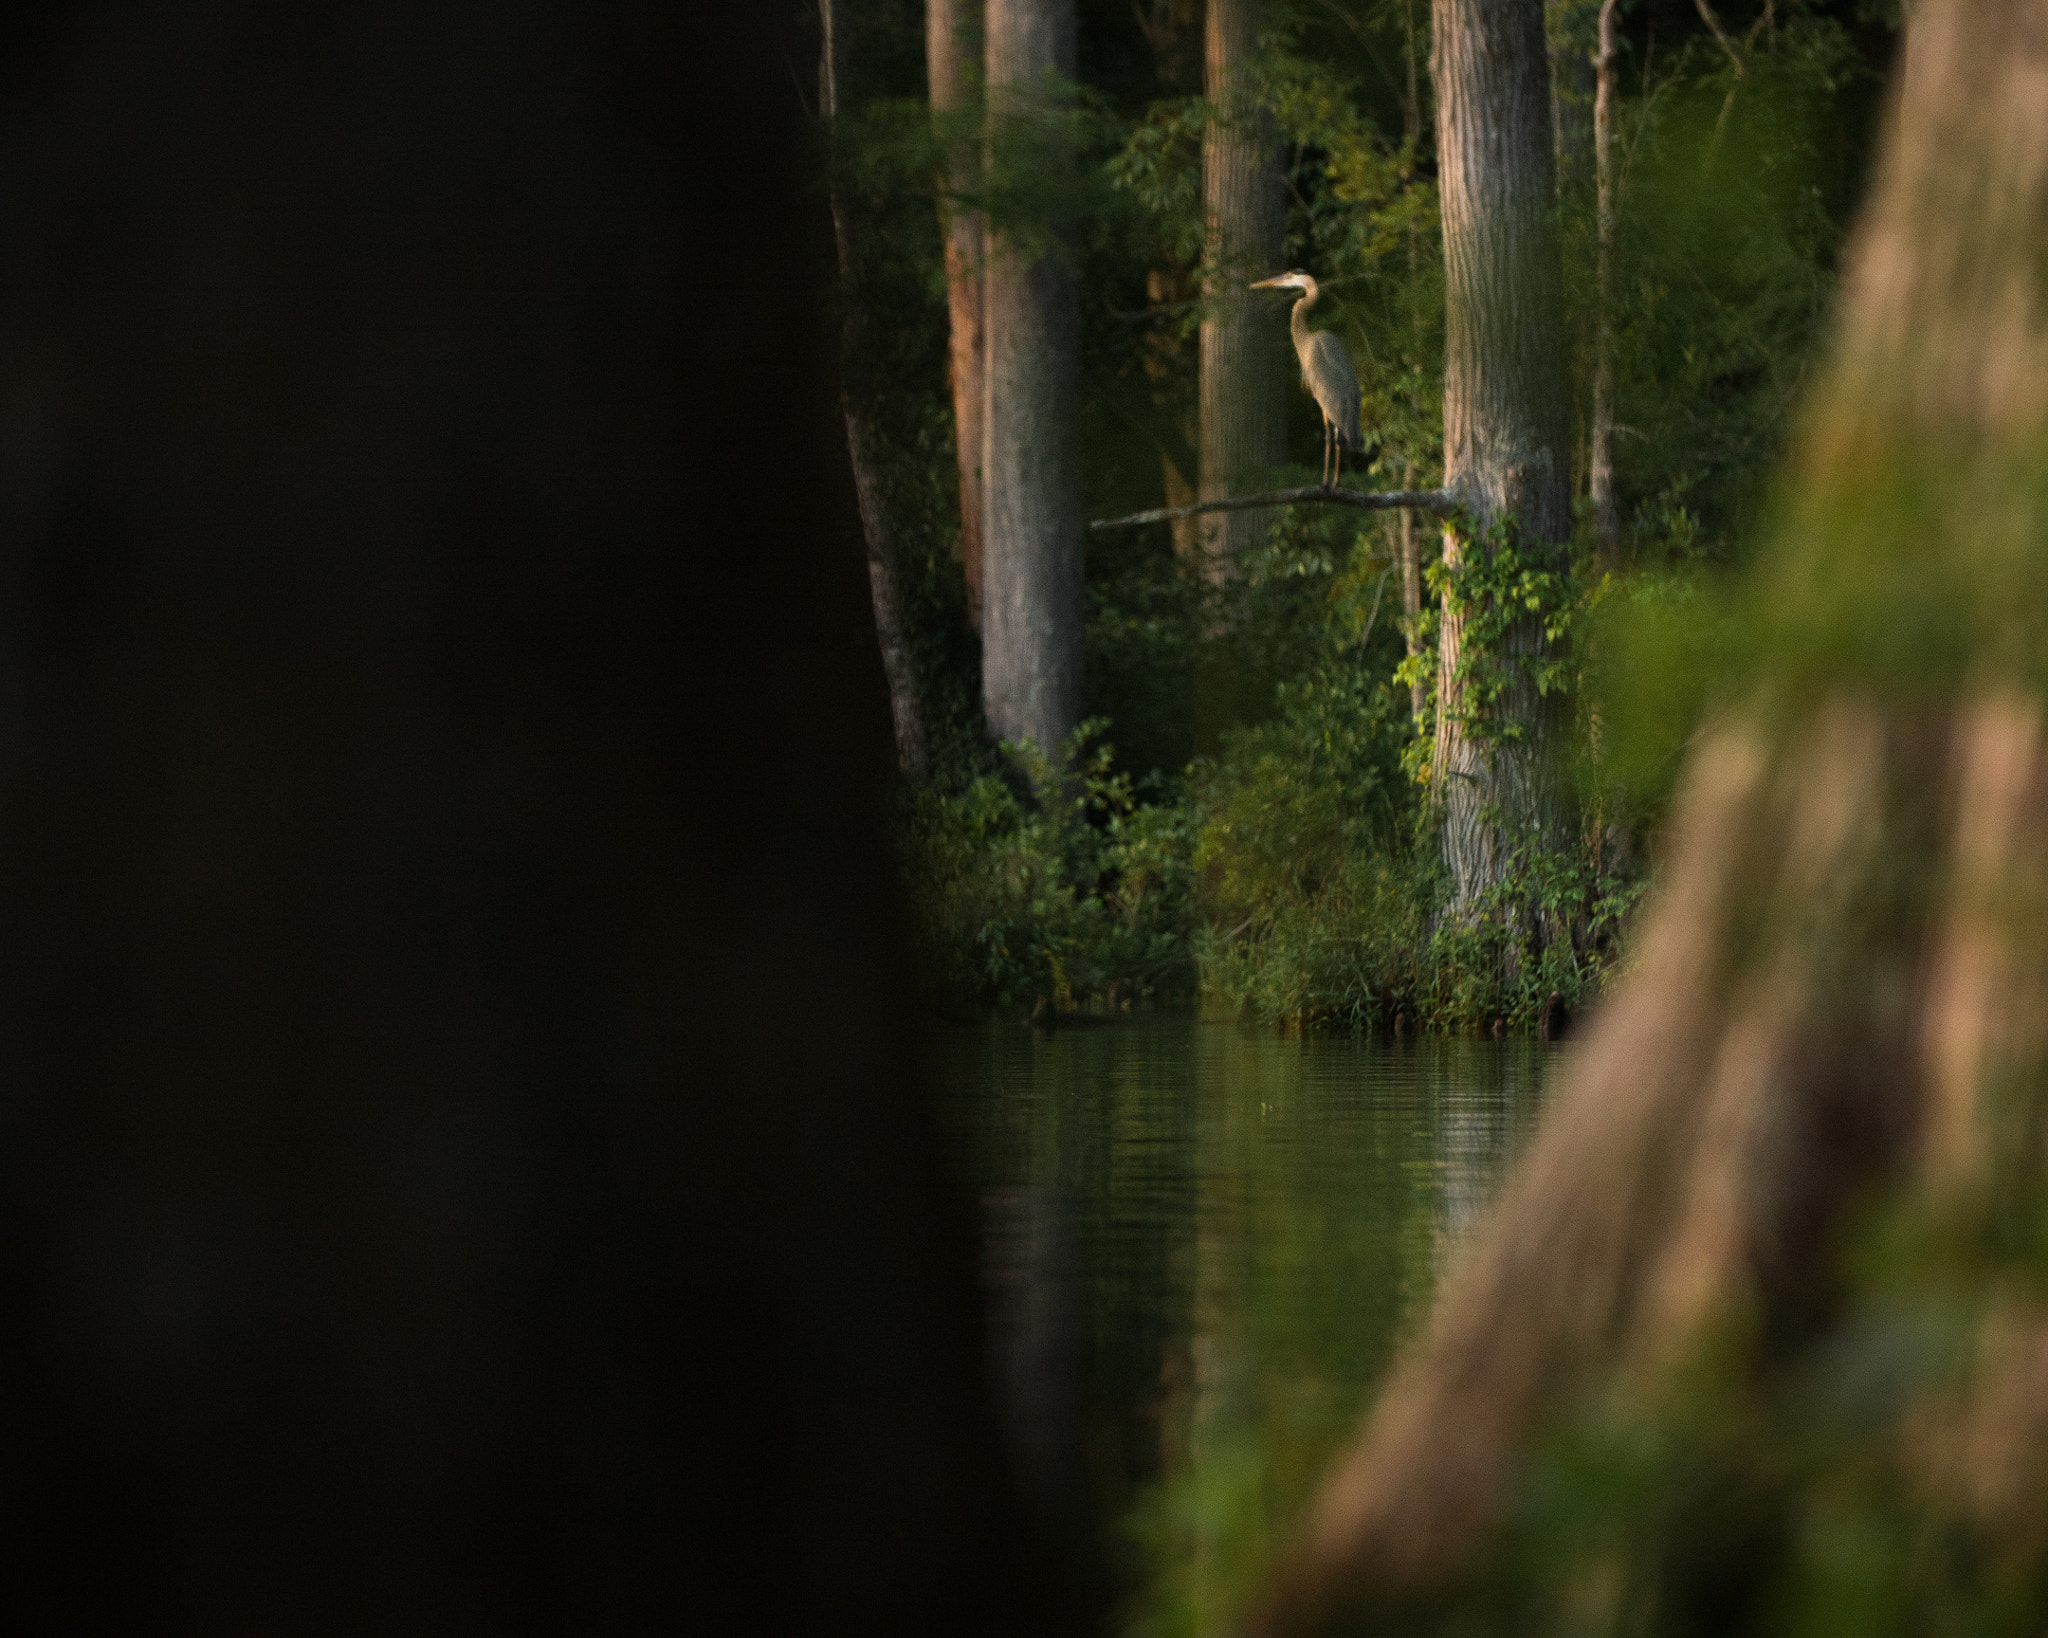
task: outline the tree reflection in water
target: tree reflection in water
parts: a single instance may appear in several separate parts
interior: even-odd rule
[[[1044,1035],[1002,1025],[948,1036],[936,1045],[946,1114],[982,1203],[994,1373],[1009,1411],[1014,1457],[1051,1533],[1097,1555],[1128,1594],[1133,1632],[1224,1631],[1332,1452],[1351,1429],[1399,1337],[1493,1197],[1504,1162],[1528,1131],[1554,1049],[1535,1042],[1280,1039],[1210,1022],[1148,1021]]]

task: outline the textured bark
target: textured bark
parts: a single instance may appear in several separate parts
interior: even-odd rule
[[[1619,566],[1619,531],[1612,458],[1615,407],[1613,304],[1616,296],[1614,261],[1616,190],[1613,150],[1614,100],[1618,70],[1616,19],[1617,0],[1602,0],[1599,16],[1594,115],[1594,142],[1597,194],[1597,307],[1589,488],[1594,510],[1594,531],[1599,564],[1605,570]]]
[[[982,213],[958,207],[955,201],[972,187],[978,169],[972,134],[955,132],[949,144],[941,185],[940,209],[949,305],[949,374],[955,417],[961,521],[958,550],[966,585],[970,620],[980,630],[982,591],[984,356],[982,275],[985,227]],[[956,117],[973,103],[980,10],[979,0],[927,0],[926,29],[929,100],[935,118]]]
[[[1559,251],[1555,226],[1547,51],[1541,0],[1435,0],[1432,63],[1438,103],[1438,152],[1446,262],[1445,487],[1461,499],[1480,530],[1512,517],[1527,551],[1559,550],[1569,537],[1568,390]],[[1512,666],[1519,678],[1497,704],[1493,737],[1480,737],[1464,719],[1460,670],[1465,621],[1447,605],[1440,627],[1439,713],[1432,780],[1454,892],[1453,915],[1471,915],[1480,897],[1502,881],[1509,851],[1528,837],[1554,844],[1562,838],[1562,806],[1554,760],[1563,722],[1563,701],[1538,697],[1523,663],[1548,651],[1541,620],[1533,617],[1512,629],[1497,662]],[[1480,547],[1449,529],[1443,539],[1447,564]],[[1497,737],[1508,725],[1520,731],[1515,739]]]
[[[1243,471],[1280,466],[1286,455],[1287,343],[1281,306],[1248,294],[1248,281],[1278,271],[1285,223],[1284,183],[1271,116],[1248,101],[1242,70],[1258,48],[1259,0],[1208,0],[1205,27],[1205,86],[1220,115],[1203,134],[1203,190],[1207,227],[1205,303],[1200,332],[1199,435],[1199,497],[1206,502],[1226,497]],[[1223,577],[1243,552],[1264,536],[1264,524],[1256,518],[1224,514],[1206,524],[1201,533],[1211,577]]]
[[[1426,1333],[1398,1364],[1355,1449],[1333,1472],[1253,1628],[1266,1634],[1389,1629],[1388,1610],[1443,1596],[1501,1518],[1526,1440],[1570,1406],[1655,1404],[1718,1337],[1719,1366],[1824,1402],[1859,1355],[1839,1347],[1870,1315],[1842,1307],[1842,1236],[1897,1190],[1973,1248],[2033,1231],[2048,1122],[2048,725],[2034,643],[2048,599],[2036,562],[2048,511],[2041,480],[2048,394],[2048,18],[2039,0],[1927,0],[1913,12],[1904,86],[1846,273],[1837,337],[1786,474],[1787,520],[1769,575],[1791,633],[1833,620],[1828,659],[1801,645],[1762,702],[1723,721],[1690,760],[1672,822],[1669,862],[1626,982],[1579,1047],[1491,1222],[1444,1284]],[[2006,1585],[2040,1575],[2039,1462],[2048,1446],[2048,1316],[1994,1283],[1977,1311],[1977,1361],[1961,1382],[1945,1376],[1861,1436],[1872,1457],[1917,1473],[1923,1502],[1979,1530],[1974,1551],[2021,1554]],[[1899,682],[1898,616],[1888,597],[1953,618]],[[1911,569],[1910,592],[1878,584]]]
[[[921,780],[928,770],[927,739],[904,619],[893,537],[881,499],[863,423],[850,392],[842,388],[842,407],[865,542],[872,609],[887,683],[900,770],[910,779]],[[820,112],[828,127],[836,120],[846,91],[843,43],[834,0],[819,0],[822,41],[820,72]],[[843,281],[850,267],[849,228],[843,202],[835,192],[830,204],[840,273]]]
[[[983,695],[990,729],[1004,741],[1031,741],[1050,756],[1081,719],[1082,692],[1083,572],[1078,439],[1080,313],[1071,263],[1050,250],[1034,256],[991,227],[984,276],[985,364],[983,586]],[[1071,80],[1075,66],[1074,0],[990,0],[985,15],[985,76],[991,148],[1003,145],[1043,166],[1071,164],[1039,99],[1048,71]]]
[[[1423,590],[1420,537],[1413,510],[1403,510],[1398,517],[1396,544],[1401,583],[1402,628],[1408,656],[1413,660],[1425,647],[1420,630]],[[1405,80],[1404,107],[1404,139],[1411,154],[1420,154],[1423,129],[1423,113],[1413,0],[1402,0]],[[1420,675],[1411,684],[1411,712],[1419,722],[1429,707],[1430,684]],[[1411,280],[1419,273],[1421,260],[1420,229],[1411,222],[1408,232],[1407,256]],[[1403,488],[1413,488],[1417,472],[1413,461],[1403,463]],[[1419,311],[1414,321],[1419,335],[1423,323]]]

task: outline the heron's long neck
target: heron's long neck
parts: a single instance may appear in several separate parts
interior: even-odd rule
[[[1309,333],[1306,321],[1306,315],[1319,299],[1319,287],[1311,283],[1301,298],[1291,310],[1290,321],[1291,336],[1297,349],[1304,346]]]

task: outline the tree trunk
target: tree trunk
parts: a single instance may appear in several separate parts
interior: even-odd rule
[[[1599,568],[1610,571],[1619,565],[1619,530],[1614,488],[1612,445],[1614,426],[1614,250],[1616,210],[1613,140],[1614,101],[1618,63],[1616,19],[1617,0],[1603,0],[1599,14],[1594,115],[1594,141],[1597,188],[1597,307],[1589,488],[1594,510],[1594,531]]]
[[[880,494],[864,424],[848,386],[842,382],[841,400],[864,535],[876,631],[887,683],[900,768],[909,779],[922,780],[929,768],[927,740],[906,631],[893,542]],[[834,0],[819,0],[822,41],[820,72],[820,112],[829,129],[836,121],[845,93],[844,51]],[[849,228],[843,202],[835,191],[830,204],[842,286],[851,269]]]
[[[1145,348],[1145,369],[1155,384],[1153,406],[1178,436],[1161,440],[1162,485],[1167,509],[1176,510],[1199,503],[1199,430],[1190,412],[1180,365],[1185,343],[1179,324],[1153,323]],[[1152,52],[1160,84],[1170,94],[1185,94],[1200,71],[1199,46],[1204,7],[1196,0],[1150,0],[1135,11]],[[1191,298],[1192,281],[1186,269],[1153,269],[1147,273],[1147,300],[1154,309],[1180,305]],[[1169,528],[1176,558],[1189,563],[1202,548],[1201,525],[1195,516],[1175,517]]]
[[[955,419],[961,522],[958,551],[965,580],[970,620],[980,630],[982,591],[984,357],[982,276],[985,223],[980,212],[961,208],[956,201],[973,186],[978,167],[973,136],[956,128],[949,130],[940,206],[950,323],[949,369]],[[979,0],[926,0],[926,32],[929,98],[933,116],[944,126],[956,121],[974,100],[973,67],[978,46]]]
[[[849,405],[845,411],[849,451],[866,545],[871,600],[888,689],[899,766],[908,779],[921,782],[929,771],[928,745],[895,570],[895,545],[880,499],[870,451],[864,446],[865,426]]]
[[[1415,513],[1405,508],[1398,515],[1396,548],[1400,570],[1403,631],[1408,655],[1412,661],[1423,651],[1424,643],[1419,629],[1423,592],[1420,543]],[[1423,114],[1412,0],[1403,0],[1404,65],[1405,69],[1404,140],[1411,154],[1419,158],[1423,128]],[[1417,721],[1423,719],[1429,704],[1429,683],[1419,675],[1411,683],[1411,713]],[[1411,221],[1408,233],[1408,268],[1411,284],[1419,274],[1421,259],[1420,231]],[[1404,461],[1402,487],[1414,488],[1417,470],[1414,461]],[[1419,312],[1414,323],[1419,337],[1423,325]]]
[[[1569,412],[1559,250],[1555,226],[1547,53],[1541,0],[1435,0],[1432,63],[1438,101],[1438,157],[1446,257],[1445,487],[1460,498],[1478,532],[1512,519],[1526,555],[1560,557],[1570,534]],[[1466,613],[1447,596],[1440,626],[1439,709],[1432,781],[1458,918],[1476,915],[1483,896],[1503,882],[1510,854],[1526,841],[1555,846],[1562,841],[1562,795],[1554,762],[1566,716],[1560,699],[1539,697],[1528,670],[1550,650],[1540,615],[1512,625],[1497,654],[1465,653]],[[1485,721],[1475,720],[1465,694],[1465,671],[1480,664],[1507,669],[1510,679]],[[1447,565],[1487,547],[1453,527],[1443,537]]]
[[[1242,71],[1257,51],[1259,0],[1208,0],[1205,24],[1205,89],[1219,113],[1203,133],[1203,190],[1207,232],[1203,319],[1200,326],[1199,490],[1202,501],[1225,498],[1242,471],[1280,465],[1286,457],[1286,398],[1290,361],[1285,302],[1248,293],[1249,280],[1278,271],[1285,223],[1284,185],[1271,115],[1250,102]],[[1201,532],[1210,576],[1221,579],[1266,530],[1265,521],[1241,512],[1205,520]]]
[[[2048,623],[2038,544],[2048,529],[2048,65],[2039,0],[1922,0],[1911,16],[1903,89],[1845,272],[1834,343],[1788,464],[1782,527],[1757,570],[1766,646],[1753,694],[1690,757],[1659,897],[1646,913],[1627,980],[1575,1052],[1491,1222],[1443,1286],[1427,1331],[1396,1368],[1355,1448],[1329,1479],[1254,1631],[1389,1630],[1388,1610],[1424,1597],[1441,1613],[1509,1504],[1523,1451],[1586,1406],[1610,1429],[1651,1429],[1674,1401],[1776,1429],[1817,1407],[1855,1404],[1855,1474],[1897,1474],[1917,1542],[1955,1542],[1928,1565],[1986,1564],[2009,1590],[2042,1586],[2039,1480],[2048,1459],[2048,1324],[2032,1292],[2048,1118],[2048,720],[2036,636]],[[1726,1595],[1783,1564],[1752,1552],[1822,1518],[1843,1474],[1764,1447],[1710,1489],[1716,1504],[1784,1508],[1762,1529],[1722,1527],[1718,1561],[1687,1566],[1719,1614],[1658,1608],[1656,1630],[1759,1630]],[[1939,1361],[1873,1353],[1931,1293],[1944,1301]],[[1596,1543],[1593,1560],[1554,1568],[1577,1598],[1636,1594]],[[1525,1629],[1632,1630],[1633,1616],[1574,1605],[1569,1623],[1527,1614]],[[1912,1226],[1875,1273],[1840,1277],[1870,1264],[1870,1225]],[[1653,1533],[1666,1495],[1630,1504]],[[1902,1563],[1886,1598],[1917,1585]]]
[[[1028,741],[1054,756],[1080,719],[1082,700],[1083,569],[1078,437],[1080,313],[1072,264],[1054,251],[1018,246],[991,224],[987,239],[984,284],[985,363],[983,585],[983,692],[989,727],[1003,741]],[[1053,113],[1042,101],[1048,73],[1071,80],[1075,66],[1074,0],[989,0],[984,20],[990,156],[1055,172],[1074,163]]]

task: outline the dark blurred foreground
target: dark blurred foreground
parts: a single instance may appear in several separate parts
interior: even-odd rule
[[[987,1404],[968,1222],[948,1196],[907,1063],[881,802],[891,742],[830,375],[827,219],[803,150],[810,71],[756,9],[619,3],[220,4],[48,6],[15,17],[0,74],[0,1190],[0,1597],[11,1630],[251,1632],[1056,1632],[1072,1618],[1018,1523]]]

